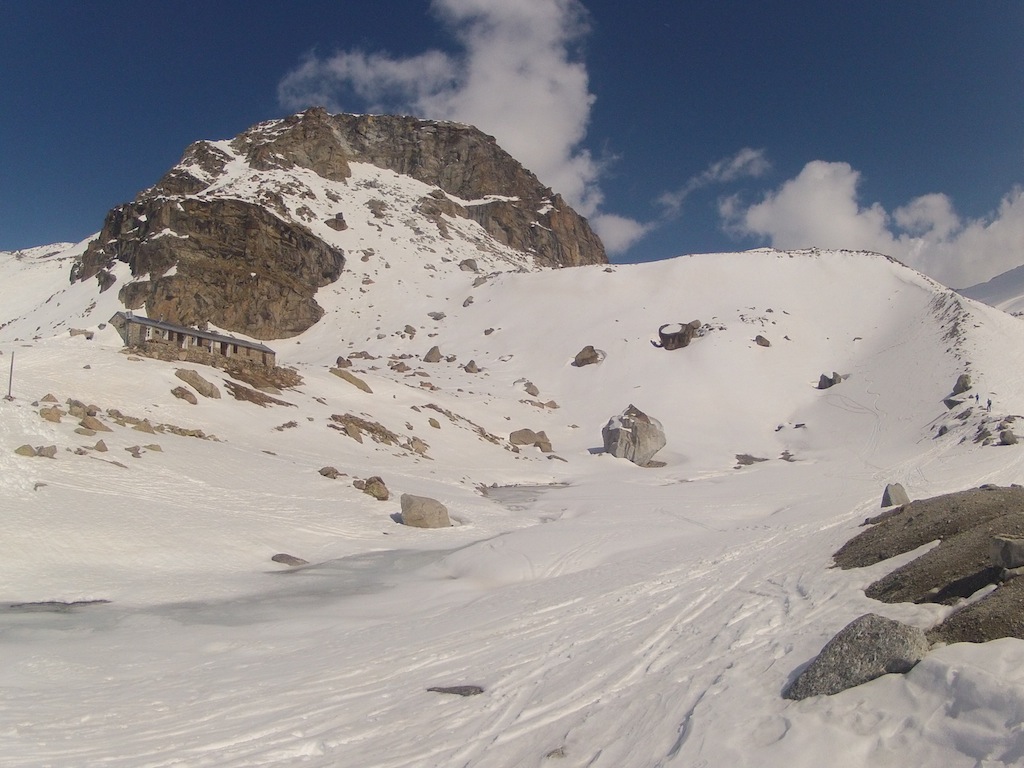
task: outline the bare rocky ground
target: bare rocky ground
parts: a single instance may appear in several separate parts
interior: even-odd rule
[[[911,502],[865,521],[869,528],[845,544],[833,557],[839,568],[855,568],[874,564],[938,540],[938,545],[870,585],[865,591],[867,596],[889,603],[901,602],[957,604],[988,588],[991,592],[966,604],[928,632],[931,642],[984,642],[1004,637],[1024,638],[1024,580],[1008,577],[990,558],[990,544],[994,536],[1024,537],[1024,486],[1003,487],[987,485],[982,487]]]

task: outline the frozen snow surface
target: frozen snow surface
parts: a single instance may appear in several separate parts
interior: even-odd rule
[[[948,606],[876,603],[862,589],[897,562],[849,572],[831,568],[831,554],[876,512],[885,484],[900,481],[914,498],[1022,478],[1021,449],[975,443],[977,429],[1024,410],[1024,337],[1019,319],[962,297],[883,256],[850,252],[754,252],[688,256],[653,264],[529,271],[456,240],[408,247],[397,220],[378,234],[336,233],[349,258],[343,277],[317,294],[326,317],[298,338],[268,343],[304,380],[265,407],[231,398],[219,369],[129,357],[109,324],[127,268],[110,291],[67,280],[76,246],[0,255],[0,369],[5,383],[13,360],[12,399],[0,401],[0,741],[4,766],[711,766],[995,766],[1024,764],[1024,643],[1014,639],[936,649],[907,676],[890,675],[834,696],[786,702],[780,692],[842,626],[869,611],[927,628],[949,613]],[[601,426],[631,403],[663,423],[668,440],[658,467],[642,468],[601,453]],[[47,394],[97,405],[112,432],[78,435],[77,420],[43,421],[38,401]],[[435,530],[408,528],[395,521],[401,492],[430,496],[446,504],[455,525]],[[425,454],[363,436],[359,443],[330,418],[346,413],[427,443]],[[195,368],[225,395],[191,404],[171,395],[177,367]],[[658,326],[698,318],[710,329],[684,350],[655,349]],[[117,426],[106,409],[161,425],[200,430],[215,440]],[[980,403],[950,411],[942,402],[961,373],[969,372]],[[507,435],[520,427],[546,432],[555,452],[511,448]],[[351,486],[371,474],[383,477],[393,497],[382,503]],[[347,355],[371,394],[330,373],[338,355]],[[572,357],[588,343],[606,353],[602,363],[576,368]],[[22,444],[58,446],[55,459],[15,455]],[[427,688],[478,685],[484,692],[463,698]],[[295,569],[270,561],[279,552],[310,561]],[[845,377],[829,390],[815,388],[821,372]],[[479,256],[486,281],[458,265]],[[433,345],[455,361],[421,362]],[[318,472],[329,464],[344,474],[332,481]]]

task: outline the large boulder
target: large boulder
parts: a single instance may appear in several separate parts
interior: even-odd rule
[[[660,449],[667,445],[663,428],[660,422],[644,413],[631,404],[620,415],[614,416],[608,421],[602,430],[602,437],[605,451],[614,456],[627,459],[640,466],[646,465]]]
[[[451,523],[447,508],[437,500],[427,497],[418,496],[410,494],[403,494],[400,498],[401,508],[401,520],[404,525],[423,528],[437,528],[450,527]]]
[[[819,654],[782,694],[785,698],[799,700],[817,695],[831,695],[890,673],[905,673],[920,661],[929,650],[929,643],[923,630],[874,614],[866,614],[850,623],[828,642]]]
[[[910,503],[910,498],[902,484],[898,483],[887,484],[883,492],[881,503],[881,507],[899,506]]]
[[[550,440],[544,431],[536,432],[527,428],[523,428],[510,433],[509,440],[512,445],[517,446],[534,446],[540,449],[542,452],[549,453],[553,450]]]

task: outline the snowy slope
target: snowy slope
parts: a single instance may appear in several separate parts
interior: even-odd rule
[[[1024,264],[994,277],[991,280],[957,291],[963,295],[997,308],[1011,314],[1018,314],[1024,311]]]
[[[939,649],[906,677],[889,676],[833,697],[784,702],[780,690],[840,627],[869,610],[928,627],[951,610],[939,605],[883,605],[865,598],[862,588],[894,563],[857,571],[832,570],[830,555],[876,510],[884,483],[899,481],[916,497],[1021,478],[1020,449],[974,443],[977,428],[1024,411],[1023,346],[1016,319],[962,297],[875,253],[767,251],[690,256],[652,264],[536,271],[481,250],[486,282],[458,267],[471,237],[408,244],[406,222],[396,219],[335,234],[350,256],[343,277],[317,294],[326,318],[297,338],[272,343],[282,364],[296,367],[304,382],[267,408],[225,397],[192,405],[173,397],[175,364],[127,358],[106,319],[118,308],[114,292],[67,282],[68,257],[0,258],[0,364],[14,359],[14,400],[0,402],[0,508],[7,523],[0,547],[4,603],[108,600],[59,613],[12,607],[0,612],[0,728],[9,765],[226,766],[576,766],[1009,765],[1024,756],[1023,646],[1016,640]],[[631,403],[662,421],[668,436],[662,467],[642,469],[600,453],[602,424]],[[43,422],[34,403],[46,393],[217,436],[210,440],[117,427],[92,438],[75,434],[76,421]],[[447,504],[457,525],[445,530],[408,529],[391,520],[403,491],[433,496]],[[349,413],[428,443],[425,456],[332,429],[331,415]],[[689,348],[669,352],[652,347],[658,325],[695,319],[709,327]],[[961,420],[941,402],[965,370],[991,413],[975,408]],[[547,432],[558,460],[530,447],[512,453],[507,434],[520,426]],[[330,373],[337,356],[364,352],[350,369],[374,390],[367,394]],[[381,503],[351,487],[351,479],[382,475],[394,498]],[[481,684],[484,694],[464,699],[425,691],[429,686]],[[601,364],[576,369],[570,361],[588,343],[606,354]],[[14,455],[22,443],[59,446],[55,460]],[[314,565],[292,571],[269,560],[278,551],[306,558]],[[836,370],[846,378],[830,390],[816,390],[818,376]],[[433,344],[454,362],[421,362]],[[73,453],[103,437],[110,451]],[[348,475],[332,481],[317,474],[327,464]],[[222,372],[198,368],[224,390]],[[739,468],[738,453],[766,460]],[[67,329],[95,330],[92,342]]]

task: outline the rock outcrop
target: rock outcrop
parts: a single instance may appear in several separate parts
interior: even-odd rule
[[[121,286],[118,297],[129,310],[144,308],[147,316],[191,327],[208,323],[260,339],[291,337],[306,330],[324,314],[314,297],[316,290],[338,279],[345,262],[344,253],[313,232],[323,222],[301,201],[317,197],[306,182],[309,170],[328,182],[343,182],[351,176],[351,163],[369,163],[410,177],[437,188],[419,202],[417,214],[436,225],[442,237],[449,237],[443,215],[474,220],[498,243],[523,253],[538,266],[557,267],[608,262],[602,244],[584,219],[499,146],[493,138],[470,126],[400,116],[334,115],[317,107],[287,118],[256,125],[228,142],[198,142],[188,147],[180,162],[151,188],[108,213],[101,231],[72,269],[71,281],[96,278],[102,291],[114,285],[113,267],[117,261],[130,265],[133,280]],[[241,165],[249,173],[245,192],[223,189],[223,181]],[[341,211],[326,220],[326,227],[337,232],[350,228]]]

